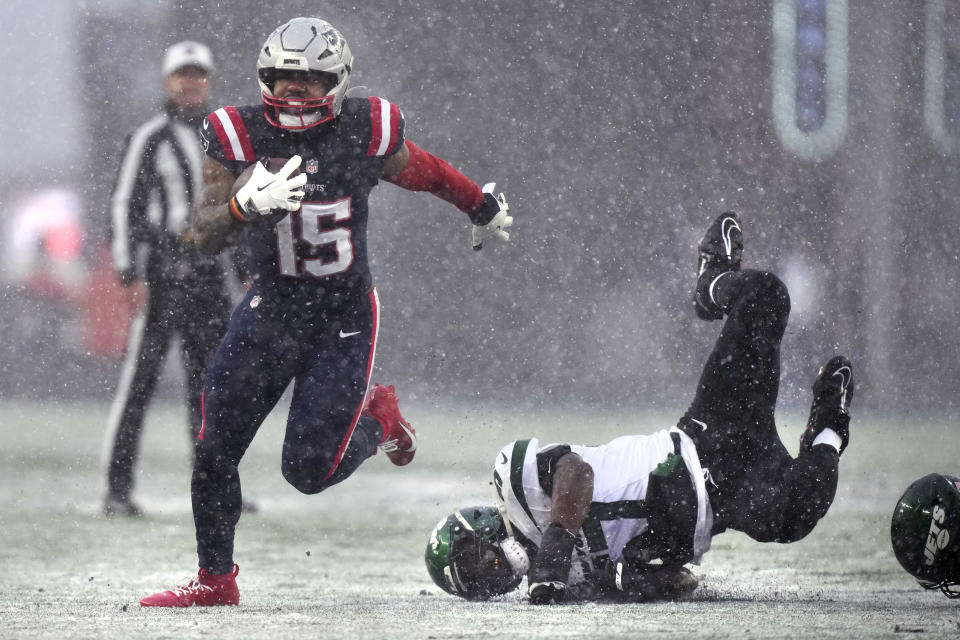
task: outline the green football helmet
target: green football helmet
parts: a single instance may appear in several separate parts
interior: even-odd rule
[[[960,530],[960,478],[940,473],[933,473],[919,479],[909,486],[898,502],[892,517],[891,536],[894,552],[901,566],[926,589],[939,589],[950,598],[960,597]]]
[[[522,548],[508,533],[504,520],[497,508],[492,506],[476,506],[459,509],[439,522],[431,533],[425,552],[425,560],[428,572],[435,583],[449,593],[471,600],[480,600],[508,593],[516,589],[522,580],[526,569],[524,563],[529,563]]]

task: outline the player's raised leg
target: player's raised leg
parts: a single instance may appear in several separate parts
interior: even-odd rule
[[[694,299],[699,316],[711,319],[727,316],[720,334],[702,372],[693,403],[679,425],[695,442],[704,467],[711,473],[711,500],[715,516],[714,534],[730,527],[761,541],[793,542],[807,535],[830,508],[837,488],[839,451],[846,445],[847,408],[852,388],[849,364],[844,357],[832,359],[814,383],[814,407],[799,458],[791,458],[779,437],[774,420],[780,373],[780,344],[785,331],[790,308],[789,294],[783,282],[772,273],[740,269],[743,226],[733,214],[723,214],[710,226],[700,244],[700,266]]]
[[[845,356],[839,355],[832,358],[820,369],[813,387],[813,400],[807,425],[800,442],[801,454],[811,451],[815,445],[824,443],[831,444],[842,454],[849,442],[850,405],[854,391],[853,370],[850,362]]]
[[[393,464],[400,466],[408,464],[414,457],[417,447],[416,432],[400,413],[394,386],[374,385],[364,400],[363,386],[359,382],[349,397],[344,393],[342,371],[340,378],[328,382],[339,390],[336,394],[327,394],[328,401],[305,400],[318,395],[308,389],[315,389],[316,380],[310,380],[299,387],[299,394],[295,391],[284,448],[283,469],[285,478],[301,492],[309,494],[318,493],[346,479],[367,459],[382,449]],[[309,411],[294,410],[294,406],[309,407]]]
[[[780,344],[784,334],[790,310],[790,298],[785,284],[773,273],[751,269],[741,270],[740,263],[743,247],[742,224],[736,214],[724,213],[711,224],[699,245],[700,257],[694,299],[699,316],[726,319],[712,351],[703,367],[693,402],[680,423],[680,428],[693,438],[702,455],[711,460],[711,472],[720,478],[726,473],[740,473],[746,455],[754,449],[772,442],[779,443],[774,420],[774,412],[779,388],[780,366]]]
[[[814,397],[809,423],[802,437],[799,455],[794,459],[785,454],[758,459],[745,468],[745,474],[722,487],[712,496],[717,521],[724,526],[741,531],[758,541],[787,543],[799,540],[811,532],[819,520],[825,516],[835,496],[838,482],[839,458],[849,439],[849,408],[854,389],[851,364],[844,356],[836,356],[820,369],[813,386]]]
[[[715,219],[703,235],[698,245],[697,283],[694,294],[694,305],[697,315],[702,319],[710,321],[722,319],[725,311],[724,306],[728,301],[720,296],[720,292],[715,288],[724,277],[739,271],[743,247],[742,229],[739,217],[735,212],[725,212]]]
[[[328,364],[319,364],[297,378],[295,383],[282,454],[282,472],[285,479],[301,493],[316,494],[350,476],[366,459],[375,454],[381,435],[379,424],[371,418],[362,415],[367,386],[366,369],[353,376],[346,375],[343,369],[332,370]],[[349,369],[358,369],[350,364]]]
[[[379,303],[375,290],[367,300],[358,302],[330,321],[324,334],[315,336],[314,345],[322,345],[308,371],[297,376],[283,450],[283,473],[288,482],[302,492],[310,494],[317,493],[347,478],[368,458],[376,453],[378,447],[384,449],[394,464],[405,464],[411,460],[416,450],[415,433],[400,413],[394,388],[377,385],[368,393],[369,381],[374,362],[378,329]]]

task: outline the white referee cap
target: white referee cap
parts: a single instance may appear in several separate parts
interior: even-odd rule
[[[211,51],[206,45],[192,41],[184,41],[173,45],[166,51],[163,61],[162,72],[165,77],[187,66],[196,66],[209,73],[215,70]]]

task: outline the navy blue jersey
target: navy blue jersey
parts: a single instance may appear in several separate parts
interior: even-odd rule
[[[368,261],[366,236],[369,194],[378,181],[385,158],[399,150],[404,141],[404,119],[398,108],[380,97],[344,99],[340,115],[332,121],[303,131],[287,131],[271,125],[264,116],[262,105],[220,108],[204,121],[202,132],[206,155],[221,163],[237,176],[258,158],[302,156],[303,162],[300,168],[308,177],[301,209],[279,219],[265,220],[247,225],[245,239],[251,276],[260,292],[268,295],[273,292],[312,303],[330,295],[353,295],[368,292],[372,282]]]

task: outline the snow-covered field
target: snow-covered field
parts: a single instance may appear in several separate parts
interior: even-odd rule
[[[960,603],[921,589],[897,565],[889,545],[889,518],[898,496],[910,481],[932,470],[960,472],[954,424],[927,420],[854,417],[851,446],[841,462],[841,488],[830,514],[807,539],[792,545],[762,545],[734,532],[718,536],[697,572],[702,584],[686,602],[634,605],[587,604],[534,609],[517,593],[503,600],[482,604],[459,601],[435,588],[424,570],[422,555],[430,528],[455,506],[489,501],[488,466],[498,448],[515,437],[535,435],[542,439],[598,443],[625,432],[649,432],[668,425],[672,416],[597,415],[591,412],[520,413],[491,407],[454,411],[403,403],[405,413],[422,435],[421,451],[412,466],[398,470],[382,454],[368,461],[353,478],[323,495],[304,497],[285,484],[278,471],[283,411],[268,420],[240,468],[246,495],[261,507],[260,513],[242,517],[236,542],[242,605],[234,609],[144,610],[137,603],[141,596],[195,574],[196,561],[189,501],[189,469],[183,412],[177,405],[155,405],[148,418],[137,496],[149,515],[137,520],[108,520],[99,515],[102,481],[99,456],[107,407],[97,404],[47,405],[3,402],[0,412],[0,638],[297,638],[406,638],[707,637],[736,638],[781,637],[860,638],[957,635],[960,631]],[[781,434],[793,451],[803,423],[797,415],[781,419]]]

